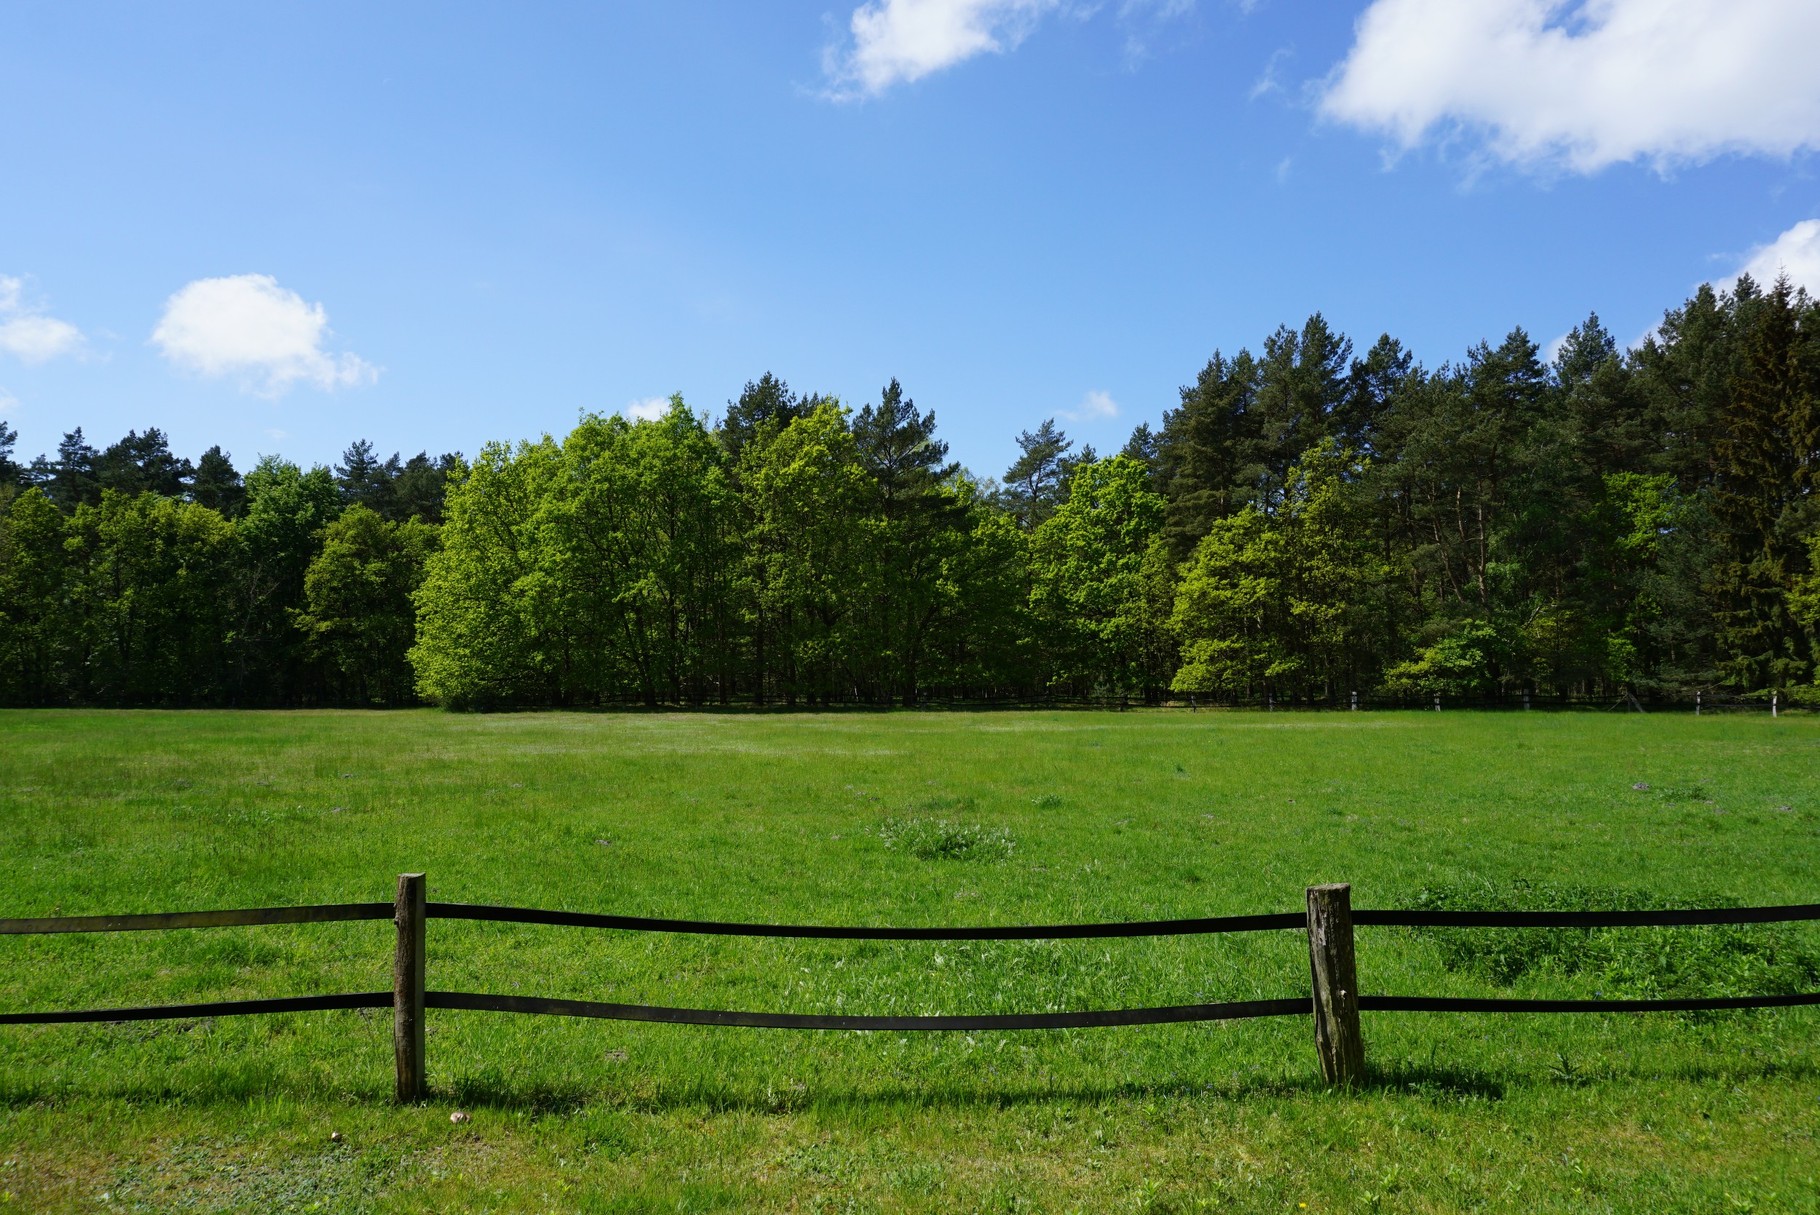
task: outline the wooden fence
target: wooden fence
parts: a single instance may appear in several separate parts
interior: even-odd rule
[[[1364,995],[1357,989],[1354,926],[1576,929],[1820,921],[1820,904],[1751,908],[1636,911],[1516,912],[1352,909],[1348,884],[1310,887],[1304,912],[1098,924],[941,928],[794,926],[665,919],[427,901],[424,874],[399,875],[395,902],[193,912],[0,920],[0,935],[154,930],[391,919],[395,926],[393,990],[144,1007],[0,1014],[0,1024],[115,1022],[392,1006],[396,1100],[413,1101],[425,1096],[425,1015],[429,1009],[455,1009],[698,1025],[865,1031],[1033,1030],[1195,1022],[1281,1016],[1311,1016],[1322,1075],[1333,1084],[1354,1085],[1366,1077],[1360,1012],[1558,1013],[1688,1011],[1820,1005],[1820,992],[1763,996],[1628,1000],[1553,1000]],[[1311,991],[1278,999],[1057,1013],[913,1016],[795,1014],[697,1009],[525,996],[426,990],[426,922],[431,919],[505,922],[647,932],[851,940],[1015,940],[1174,936],[1285,930],[1306,931],[1310,955]]]

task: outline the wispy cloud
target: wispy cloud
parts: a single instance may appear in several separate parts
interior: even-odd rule
[[[1434,136],[1467,136],[1493,159],[1526,167],[1558,167],[1586,174],[1616,163],[1639,161],[1661,167],[1735,153],[1783,156],[1820,147],[1820,74],[1813,70],[1812,49],[1820,43],[1820,5],[1810,0],[1374,0],[1356,24],[1354,46],[1323,89],[1319,110],[1331,119],[1384,134],[1405,151]]]
[[[1167,28],[1192,14],[1196,6],[1196,0],[1123,0],[1117,11],[1117,20],[1125,30],[1123,59],[1127,69],[1134,69],[1149,57],[1153,43],[1163,37]],[[1091,15],[1093,8],[1081,8],[1082,16]]]
[[[15,408],[20,404],[18,398],[4,388],[0,388],[0,414]]]
[[[1091,422],[1115,419],[1120,415],[1120,407],[1108,392],[1100,390],[1089,390],[1084,396],[1080,404],[1073,411],[1060,411],[1060,417],[1072,422]]]
[[[206,377],[242,376],[250,390],[275,398],[301,382],[326,391],[373,383],[379,369],[350,353],[331,353],[323,348],[330,334],[325,308],[279,286],[271,275],[248,274],[195,280],[171,296],[151,339],[169,362]]]
[[[41,363],[57,357],[80,352],[84,345],[84,336],[75,325],[48,315],[45,306],[26,300],[25,281],[18,277],[0,275],[0,350],[30,364]]]
[[[1279,48],[1269,56],[1259,77],[1248,92],[1248,100],[1256,101],[1270,94],[1282,91],[1280,72],[1282,65],[1293,54],[1289,48]]]

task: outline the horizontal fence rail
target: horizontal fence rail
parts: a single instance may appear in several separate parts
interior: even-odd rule
[[[761,1028],[864,1031],[954,1031],[1043,1030],[1199,1022],[1308,1014],[1308,997],[1132,1009],[1028,1014],[933,1015],[822,1015],[709,1010],[472,993],[426,992],[426,1007],[549,1015],[677,1024]]]
[[[390,1007],[393,1003],[393,992],[383,992],[285,997],[130,1008],[0,1014],[0,1024],[107,1023],[249,1015],[274,1013]]]
[[[1359,1007],[1365,1011],[1404,1012],[1533,1013],[1655,1012],[1672,1011],[1720,1011],[1779,1007],[1820,1006],[1820,993],[1729,997],[1643,999],[1521,999],[1375,996],[1359,996]]]
[[[639,917],[478,905],[430,902],[425,906],[428,918],[518,923],[655,932],[777,938],[877,940],[1040,940],[1194,935],[1304,928],[1307,919],[1299,912],[1204,918],[1041,926],[905,927],[799,926]]]
[[[1820,921],[1820,903],[1738,908],[1587,911],[1469,911],[1429,909],[1351,909],[1349,885],[1310,887],[1305,912],[1081,924],[947,927],[792,925],[677,919],[426,901],[422,874],[400,875],[396,901],[232,910],[0,919],[0,936],[393,920],[396,930],[393,990],[122,1008],[0,1014],[0,1025],[121,1022],[393,1007],[398,1100],[415,1100],[424,1095],[424,1012],[430,1009],[512,1013],[688,1025],[867,1032],[1045,1030],[1192,1023],[1312,1014],[1323,1073],[1330,1082],[1353,1085],[1365,1078],[1359,1013],[1632,1013],[1820,1006],[1820,993],[1650,999],[1522,999],[1363,995],[1356,990],[1354,925],[1420,928],[1573,929],[1700,926]],[[1107,939],[1304,929],[1310,941],[1311,993],[1284,998],[1137,1008],[1033,1013],[929,1015],[833,1015],[702,1009],[425,989],[425,924],[431,919],[765,938],[922,941]]]
[[[247,909],[116,915],[70,916],[21,919],[0,919],[0,935],[15,935],[136,931],[235,926],[254,926],[390,919],[395,915],[393,903],[364,903]]]
[[[1770,923],[1820,920],[1820,903],[1749,908],[1601,911],[1466,911],[1444,910],[1356,910],[1353,915],[1354,924],[1370,926],[1588,929],[1606,927],[1648,927]]]

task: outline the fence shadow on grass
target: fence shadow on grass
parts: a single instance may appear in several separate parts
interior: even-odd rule
[[[698,1078],[669,1084],[644,1076],[590,1080],[519,1079],[493,1072],[453,1077],[430,1092],[429,1100],[469,1108],[557,1116],[606,1107],[651,1114],[694,1111],[767,1115],[884,1108],[1009,1109],[1060,1102],[1084,1105],[1162,1100],[1212,1099],[1224,1101],[1313,1098],[1334,1092],[1333,1086],[1314,1074],[1265,1073],[1217,1076],[1202,1082],[1180,1079],[1090,1082],[1007,1080],[961,1083],[950,1079],[851,1086],[823,1082],[762,1092],[745,1086]],[[1644,1058],[1616,1060],[1606,1056],[1580,1070],[1539,1061],[1532,1066],[1498,1071],[1409,1060],[1375,1060],[1354,1094],[1408,1097],[1432,1102],[1501,1101],[1515,1090],[1539,1091],[1663,1080],[1697,1085],[1783,1081],[1820,1086],[1820,1059],[1736,1059],[1715,1045],[1708,1056],[1665,1067]],[[37,1083],[18,1073],[0,1075],[0,1110],[48,1109],[73,1101],[117,1103],[130,1108],[180,1104],[195,1109],[242,1109],[251,1100],[326,1101],[378,1107],[391,1104],[390,1090],[376,1083],[325,1090],[320,1079],[296,1074],[276,1078],[238,1069],[224,1069],[222,1073],[188,1077],[122,1077],[100,1081]]]

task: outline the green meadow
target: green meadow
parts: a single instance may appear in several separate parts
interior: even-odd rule
[[[1356,906],[1656,906],[1820,902],[1820,718],[1562,713],[929,712],[453,715],[428,712],[0,713],[0,917],[389,900],[399,871],[426,871],[431,900],[771,922],[924,925],[1096,921],[1300,910],[1306,885],[1347,880]],[[659,1026],[432,1010],[427,1051],[432,1100],[394,1108],[388,1010],[103,1025],[0,1026],[0,1211],[569,1212],[1820,1211],[1820,1009],[1729,1014],[1528,1016],[1365,1014],[1370,1085],[1347,1093],[1322,1086],[1307,1020],[1001,1034],[825,1033]],[[1294,932],[1126,941],[925,943],[756,940],[432,921],[430,988],[788,1012],[943,1013],[1102,1008],[1300,995],[1308,989],[1305,939]],[[1820,988],[1820,928],[1776,926],[1569,933],[1358,931],[1361,989],[1384,994],[1549,996],[1731,994]],[[0,938],[0,1012],[389,989],[392,929],[383,923]]]

